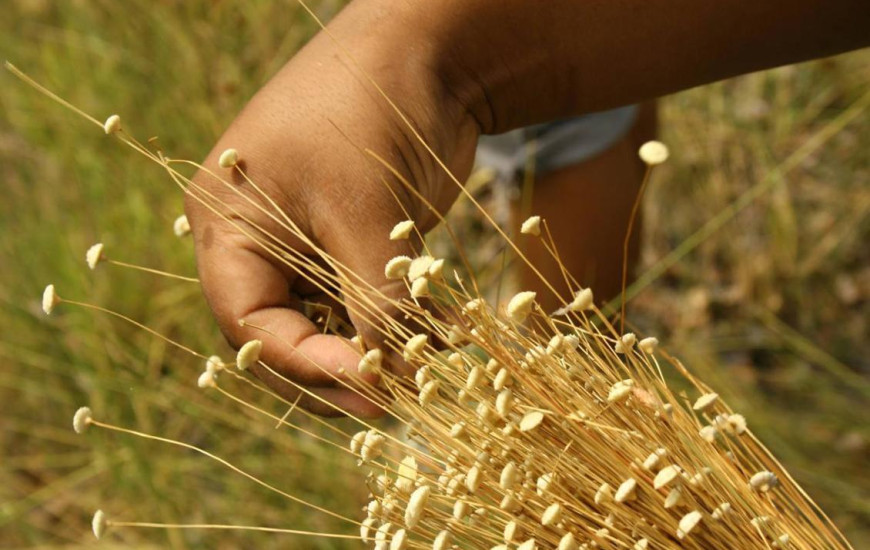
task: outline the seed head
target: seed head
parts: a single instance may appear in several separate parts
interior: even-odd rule
[[[414,279],[411,285],[411,296],[414,298],[421,298],[430,295],[429,283],[427,279],[423,278]]]
[[[658,472],[654,479],[653,486],[657,490],[667,486],[680,476],[680,470],[678,466],[674,464],[671,464]]]
[[[433,402],[436,397],[437,397],[440,386],[440,380],[434,379],[426,383],[420,391],[418,398],[421,407],[426,407]]]
[[[714,443],[718,434],[718,430],[715,426],[709,425],[703,427],[699,432],[700,437],[706,441],[710,443]]]
[[[173,228],[174,234],[178,237],[182,237],[188,235],[191,231],[191,227],[188,219],[186,215],[182,215],[175,219],[173,224]]]
[[[362,542],[366,543],[372,542],[372,534],[375,525],[377,521],[375,518],[371,517],[365,520],[361,523],[360,530],[360,538]]]
[[[624,354],[629,352],[634,346],[637,340],[635,334],[631,333],[626,333],[616,342],[614,352]]]
[[[739,414],[732,414],[728,416],[727,421],[732,430],[736,435],[740,435],[746,432],[747,428],[747,422],[744,416]]]
[[[713,510],[711,517],[715,520],[719,520],[731,511],[731,504],[727,502],[723,502]]]
[[[470,493],[474,493],[478,488],[482,477],[481,470],[479,466],[472,466],[468,471],[465,479],[465,483],[466,487]]]
[[[366,352],[360,360],[358,364],[358,372],[361,374],[376,373],[382,368],[383,352],[379,349],[375,348]]]
[[[653,140],[645,143],[641,146],[638,153],[642,161],[648,165],[653,166],[661,164],[667,160],[669,155],[669,151],[666,145],[658,141]]]
[[[96,243],[89,248],[86,253],[86,262],[88,266],[91,270],[95,269],[98,263],[104,258],[103,253],[104,245],[101,243]]]
[[[701,521],[703,516],[700,511],[695,510],[683,516],[679,522],[676,534],[679,539],[685,538]]]
[[[633,550],[648,550],[649,546],[649,542],[647,538],[642,538],[637,541],[633,547]]]
[[[427,382],[432,379],[430,366],[424,365],[418,369],[415,373],[415,382],[418,389],[422,389]]]
[[[429,269],[435,260],[432,256],[424,255],[413,259],[408,269],[408,279],[413,282],[428,275]]]
[[[595,494],[594,499],[595,504],[600,505],[606,503],[610,501],[612,497],[612,490],[611,486],[607,483],[603,483],[598,489]]]
[[[363,430],[358,432],[351,438],[350,445],[350,449],[351,453],[355,455],[359,455],[368,431]]]
[[[539,426],[544,421],[544,414],[539,411],[530,411],[524,415],[520,422],[519,426],[520,432],[527,432],[532,430]]]
[[[205,370],[211,372],[215,374],[219,372],[224,369],[224,365],[222,359],[216,355],[211,355],[206,361]]]
[[[81,407],[74,413],[73,424],[74,431],[79,434],[83,433],[88,427],[92,419],[92,410],[88,407]]]
[[[512,383],[512,377],[510,373],[507,369],[503,368],[499,368],[493,381],[493,389],[496,391],[501,391]]]
[[[678,487],[674,487],[668,494],[664,502],[664,508],[669,509],[677,505],[681,502],[682,498],[682,490]]]
[[[560,540],[557,550],[578,550],[579,546],[574,535],[569,532],[564,535]]]
[[[393,241],[400,240],[404,240],[408,238],[415,225],[414,220],[405,220],[397,223],[390,232],[389,239]]]
[[[467,390],[471,391],[476,389],[483,383],[484,379],[484,369],[478,365],[476,365],[469,371],[465,386]]]
[[[42,298],[42,309],[47,315],[51,314],[55,306],[60,303],[60,299],[55,290],[54,284],[50,284],[45,287]]]
[[[108,521],[105,514],[102,510],[97,510],[92,519],[92,530],[96,539],[101,539],[105,533],[108,526]]]
[[[616,402],[620,402],[626,400],[631,394],[634,383],[634,381],[630,379],[624,380],[614,384],[609,391],[607,401],[611,403]]]
[[[428,270],[428,274],[431,279],[437,280],[443,278],[443,271],[445,260],[443,259],[435,259],[430,265]]]
[[[536,298],[536,293],[532,291],[523,291],[512,297],[507,306],[507,312],[509,317],[514,321],[518,323],[524,321],[527,316],[531,313],[535,298]]]
[[[773,473],[769,471],[761,471],[756,473],[750,478],[749,483],[750,488],[756,491],[762,492],[766,492],[776,487],[779,483],[777,476]]]
[[[363,461],[366,462],[377,459],[382,454],[384,444],[386,440],[384,436],[374,430],[370,430],[365,433],[363,442],[360,449],[360,455]]]
[[[510,520],[505,526],[503,534],[503,538],[506,543],[510,543],[518,539],[521,535],[521,529],[519,525],[515,520]]]
[[[503,417],[507,418],[511,411],[514,403],[513,392],[509,387],[500,392],[496,398],[496,411]]]
[[[395,280],[400,279],[407,275],[412,261],[408,256],[403,255],[395,257],[388,261],[385,267],[385,274],[386,278]]]
[[[530,538],[518,546],[516,550],[537,550],[537,546],[535,538]]]
[[[403,350],[403,357],[405,361],[409,361],[412,358],[420,354],[424,349],[428,341],[428,336],[425,334],[418,334],[411,337],[406,343]]]
[[[500,487],[505,490],[509,490],[513,489],[517,482],[518,478],[517,465],[513,462],[508,462],[502,470],[500,477]]]
[[[441,530],[436,536],[433,542],[432,550],[448,550],[450,546],[451,538],[451,533],[446,530]]]
[[[651,355],[654,353],[658,346],[659,342],[657,338],[653,337],[648,337],[641,340],[638,344],[638,348],[645,353]]]
[[[395,534],[392,539],[390,545],[390,550],[405,550],[407,547],[407,534],[405,529],[399,529]]]
[[[561,520],[564,512],[562,505],[558,503],[553,503],[543,512],[541,519],[541,524],[545,527],[551,527],[557,525]]]
[[[216,387],[216,376],[214,372],[207,370],[200,374],[197,380],[197,386],[200,388],[212,388]]]
[[[117,132],[121,129],[121,120],[119,115],[115,114],[109,116],[104,123],[103,127],[105,134],[109,135],[113,134]]]
[[[618,503],[628,502],[636,498],[637,481],[633,478],[629,478],[623,482],[617,490],[613,500]]]
[[[263,345],[261,340],[256,339],[247,342],[240,348],[237,354],[236,363],[237,368],[243,371],[247,369],[258,362],[262,351]]]
[[[707,411],[717,401],[719,397],[717,393],[708,393],[699,397],[696,401],[693,406],[693,410],[700,412]]]
[[[410,496],[404,517],[407,528],[413,530],[419,522],[425,509],[431,494],[431,487],[424,485],[413,492]]]
[[[237,150],[233,148],[228,148],[222,152],[219,158],[218,163],[220,167],[225,168],[231,168],[237,165],[239,159],[239,155]]]
[[[540,216],[531,216],[522,223],[520,231],[523,234],[538,236],[541,234],[541,220]]]

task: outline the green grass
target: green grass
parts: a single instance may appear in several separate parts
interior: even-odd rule
[[[0,539],[5,547],[78,547],[92,544],[88,523],[96,507],[129,520],[246,523],[336,531],[339,527],[266,493],[189,452],[102,432],[76,437],[70,426],[73,410],[88,403],[102,419],[199,444],[301,495],[355,517],[365,489],[350,459],[251,416],[194,386],[200,363],[116,319],[64,307],[48,319],[38,309],[43,285],[53,281],[62,295],[112,307],[200,350],[228,354],[195,286],[111,268],[87,271],[83,251],[100,240],[114,258],[193,275],[192,243],[173,237],[171,221],[181,212],[181,198],[161,172],[6,74],[1,75],[0,167],[5,197],[0,202],[0,402],[4,403],[0,481]],[[768,179],[775,184],[637,295],[630,309],[634,322],[655,335],[748,417],[752,426],[860,548],[870,542],[870,484],[867,480],[870,334],[870,127],[866,111],[780,175],[781,165],[867,93],[870,55],[861,53],[750,76],[681,94],[663,101],[663,130],[674,159],[655,174],[646,203],[645,266],[652,266],[749,189]],[[72,102],[99,118],[118,112],[138,137],[158,136],[160,145],[174,157],[200,159],[250,97],[314,31],[314,24],[290,2],[46,2],[21,0],[10,4],[0,22],[0,49],[5,57]],[[281,547],[332,548],[357,546],[270,535],[119,531],[104,546],[192,548]],[[324,14],[337,7],[324,2]]]

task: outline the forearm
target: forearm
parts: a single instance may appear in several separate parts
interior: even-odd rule
[[[404,26],[406,49],[394,52],[399,57],[410,48],[433,49],[435,69],[452,93],[466,105],[485,133],[496,133],[532,123],[599,110],[673,92],[739,74],[842,52],[870,44],[870,4],[865,0],[715,0],[711,2],[692,0],[439,0],[435,2],[391,0],[395,21],[381,19],[381,30],[393,23]],[[375,5],[382,0],[357,0]]]

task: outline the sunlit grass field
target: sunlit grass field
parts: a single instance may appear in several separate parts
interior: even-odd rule
[[[174,237],[171,223],[181,213],[182,197],[160,171],[5,73],[0,76],[0,167],[4,194],[0,204],[0,400],[3,404],[0,469],[0,548],[68,548],[94,545],[88,522],[95,508],[129,520],[252,524],[334,531],[341,527],[258,488],[190,452],[105,433],[78,436],[71,430],[71,414],[83,403],[115,423],[190,442],[226,457],[293,493],[350,516],[357,516],[367,491],[351,458],[263,421],[195,386],[202,365],[137,329],[91,312],[62,307],[49,319],[38,308],[42,288],[51,281],[63,296],[109,306],[201,351],[229,355],[195,285],[105,266],[92,272],[84,265],[84,250],[102,240],[114,258],[195,276],[191,241]],[[653,269],[674,250],[685,250],[629,302],[630,321],[651,333],[747,416],[753,428],[859,548],[870,543],[870,422],[870,126],[870,54],[859,53],[754,75],[676,95],[662,102],[663,138],[671,147],[673,160],[654,175],[645,205],[644,268]],[[0,22],[2,56],[98,119],[119,112],[127,128],[144,140],[151,136],[174,158],[201,159],[248,98],[317,30],[294,2],[96,0],[60,2],[10,1]],[[278,535],[118,530],[100,547],[171,548],[358,548],[359,544]],[[718,216],[723,221],[693,242],[688,238]],[[320,2],[317,10],[328,17],[340,3]],[[460,207],[454,214],[460,224],[466,216]]]

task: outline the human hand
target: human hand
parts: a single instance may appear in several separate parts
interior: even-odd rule
[[[365,377],[356,373],[360,354],[346,338],[325,334],[303,314],[302,301],[324,303],[340,315],[342,306],[310,282],[304,273],[289,266],[221,217],[231,217],[245,232],[274,235],[282,245],[325,267],[314,248],[319,248],[384,296],[393,299],[406,293],[404,282],[386,280],[383,267],[392,258],[420,245],[419,240],[391,241],[387,238],[394,224],[411,216],[422,233],[436,225],[437,217],[366,149],[383,158],[441,213],[448,209],[460,190],[368,78],[373,79],[460,182],[472,166],[479,129],[459,102],[452,98],[430,66],[425,46],[406,42],[408,38],[370,32],[379,16],[350,6],[328,27],[332,37],[321,32],[253,98],[218,142],[194,180],[197,188],[188,194],[186,208],[195,239],[197,262],[204,293],[224,335],[235,348],[254,338],[264,341],[261,359],[275,372],[255,367],[256,374],[285,397],[294,401],[300,392],[281,377],[308,388],[316,397],[303,393],[298,405],[322,415],[339,414],[336,408],[362,417],[380,414],[379,407],[342,383]],[[349,307],[346,315],[369,347],[381,347],[383,336],[377,325],[379,316],[367,314],[360,308]],[[241,162],[234,168],[219,168],[217,159],[226,148],[238,149]],[[205,191],[220,202],[214,211],[200,202]],[[275,206],[298,226],[299,234],[289,229]],[[396,315],[388,300],[380,301],[386,315]]]

